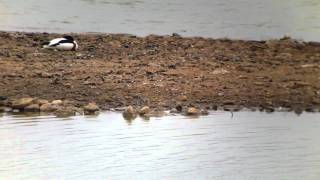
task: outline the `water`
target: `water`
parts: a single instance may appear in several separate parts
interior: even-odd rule
[[[299,116],[292,113],[278,112],[271,114],[244,111],[234,113],[233,118],[229,112],[212,112],[211,115],[198,118],[192,118],[181,116],[170,116],[159,118],[144,119],[138,118],[131,122],[124,120],[120,114],[112,112],[103,113],[96,117],[79,116],[64,118],[58,118],[51,116],[4,115],[0,118],[0,179],[312,179],[316,180],[320,178],[320,138],[319,134],[320,124],[320,114],[305,113]]]
[[[118,33],[128,33],[143,36],[150,34],[171,34],[175,32],[185,36],[199,36],[219,38],[226,37],[240,39],[260,39],[277,38],[287,35],[308,41],[320,41],[320,0],[202,0],[128,0],[40,0],[0,0],[0,30],[26,31],[71,32],[95,32]]]

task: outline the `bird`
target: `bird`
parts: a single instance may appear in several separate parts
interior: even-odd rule
[[[43,48],[54,48],[60,50],[70,50],[74,51],[78,49],[78,45],[77,43],[72,36],[66,35],[61,38],[57,38],[50,40],[52,41],[42,43]]]

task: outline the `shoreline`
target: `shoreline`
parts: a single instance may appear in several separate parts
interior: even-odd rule
[[[230,109],[253,108],[269,111],[273,111],[280,107],[295,111],[319,111],[320,105],[320,43],[299,41],[286,37],[278,40],[256,41],[205,38],[197,37],[181,37],[176,34],[172,36],[162,36],[152,35],[145,37],[138,37],[133,35],[96,33],[92,34],[71,33],[80,45],[79,51],[55,51],[41,48],[40,44],[53,38],[60,37],[62,34],[50,33],[38,33],[6,32],[0,31],[0,91],[0,95],[11,100],[26,97],[31,97],[52,100],[61,99],[71,101],[78,107],[94,102],[103,110],[129,106],[139,107],[148,106],[153,109],[169,110],[179,106],[213,110],[218,108],[226,110]]]

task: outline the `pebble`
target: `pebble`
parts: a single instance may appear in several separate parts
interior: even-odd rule
[[[209,115],[209,111],[206,109],[202,109],[201,111],[201,115]]]
[[[182,112],[183,108],[181,104],[177,104],[175,108],[178,112]]]
[[[77,111],[74,106],[68,106],[66,107],[61,107],[53,113],[57,116],[60,117],[65,117],[72,116],[76,115]]]
[[[199,110],[197,108],[193,107],[189,107],[187,110],[186,115],[192,116],[196,116],[199,115]]]
[[[58,105],[62,104],[64,102],[61,100],[53,100],[51,103],[51,104]]]
[[[182,101],[187,101],[188,100],[187,96],[183,95],[185,96],[181,96],[180,99]]]
[[[41,105],[49,103],[49,101],[44,99],[36,99],[34,102],[35,104],[39,104],[41,107]]]
[[[13,101],[11,107],[15,109],[23,109],[27,106],[31,105],[33,103],[34,99],[35,98],[20,98],[22,99],[15,100]]]
[[[58,105],[50,103],[46,103],[48,104],[44,104],[40,106],[40,111],[45,112],[51,112],[55,111],[59,109]]]
[[[19,113],[21,111],[18,109],[12,109],[12,112],[15,113]]]
[[[128,120],[135,119],[137,115],[136,112],[136,110],[132,107],[134,106],[128,106],[123,113],[123,117]]]
[[[8,100],[7,99],[7,97],[5,96],[0,96],[0,101]]]
[[[87,114],[85,115],[94,114],[100,110],[98,106],[94,103],[89,103],[88,105],[84,106],[84,113]]]
[[[139,114],[142,115],[144,115],[150,113],[150,108],[147,106],[142,107],[139,111]]]
[[[136,110],[132,107],[134,106],[129,106],[125,109],[124,113],[129,114],[136,114]]]
[[[39,104],[32,104],[30,105],[25,107],[24,110],[27,111],[35,112],[40,111],[40,107]]]

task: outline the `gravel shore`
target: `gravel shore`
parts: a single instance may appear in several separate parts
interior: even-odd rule
[[[213,39],[196,37],[192,38],[184,38],[176,34],[172,36],[160,36],[152,35],[145,37],[137,37],[132,35],[114,34],[71,34],[77,41],[80,47],[78,51],[57,51],[41,48],[40,44],[53,38],[61,37],[61,34],[34,33],[0,32],[0,97],[11,99],[26,97],[34,97],[51,100],[57,99],[70,100],[80,107],[94,101],[101,109],[107,109],[128,106],[147,106],[158,109],[170,109],[180,105],[214,109],[218,107],[238,109],[243,107],[264,109],[272,111],[280,106],[290,110],[298,110],[317,111],[320,106],[320,43],[297,41],[287,37],[278,40],[258,41],[252,41],[221,39]]]

